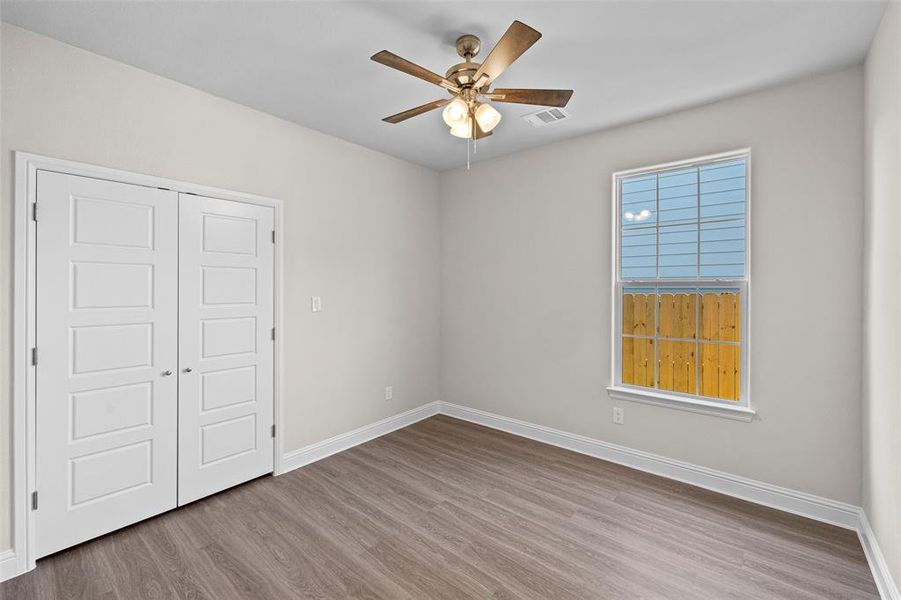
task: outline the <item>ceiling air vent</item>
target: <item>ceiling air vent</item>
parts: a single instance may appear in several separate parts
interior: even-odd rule
[[[546,108],[522,116],[523,119],[534,127],[538,128],[550,125],[572,117],[560,108]]]

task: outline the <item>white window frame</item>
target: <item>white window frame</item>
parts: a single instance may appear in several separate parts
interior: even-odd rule
[[[612,230],[611,281],[612,299],[611,384],[606,388],[611,399],[637,402],[744,421],[751,421],[756,413],[751,407],[749,358],[750,354],[751,272],[751,152],[749,148],[616,172],[612,176],[611,226]],[[746,159],[745,204],[745,270],[742,278],[652,279],[647,278],[624,280],[620,278],[621,181],[629,177],[731,160]],[[622,292],[626,284],[648,287],[679,288],[732,287],[740,290],[740,323],[742,336],[740,342],[740,385],[738,401],[726,400],[626,384],[622,384]],[[657,366],[656,353],[658,349],[655,342],[655,382]],[[657,311],[655,306],[655,340]]]

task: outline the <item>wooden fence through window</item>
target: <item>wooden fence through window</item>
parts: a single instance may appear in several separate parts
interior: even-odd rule
[[[624,293],[622,304],[622,383],[627,384],[730,400],[738,400],[740,391],[740,352],[741,330],[740,293],[733,290],[703,291],[699,292]]]

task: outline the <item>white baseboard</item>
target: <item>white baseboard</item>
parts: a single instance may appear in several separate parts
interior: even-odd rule
[[[858,530],[858,535],[875,580],[880,596],[884,600],[901,600],[901,596],[890,571],[865,512],[861,510],[860,517],[860,526]]]
[[[523,437],[563,448],[763,505],[848,529],[856,530],[882,600],[901,600],[901,596],[879,546],[865,512],[857,506],[727,473],[610,443],[463,406],[441,401],[439,405],[439,413]]]
[[[860,507],[641,451],[567,432],[443,401],[436,401],[311,445],[286,453],[282,458],[278,473],[282,474],[317,461],[438,414],[446,415],[679,481],[805,517],[857,531],[882,599],[887,600],[901,600],[898,591],[865,513]],[[0,582],[19,574],[19,567],[14,550],[0,551]]]
[[[0,582],[2,582],[12,578],[20,574],[20,566],[18,563],[15,551],[11,549],[7,549],[7,550],[0,552]]]
[[[858,530],[860,523],[860,507],[650,453],[451,403],[440,401],[427,404],[357,429],[287,453],[283,457],[279,473],[287,472],[356,446],[439,413],[496,429],[679,481],[851,530]]]
[[[339,452],[343,451],[419,421],[437,414],[439,410],[439,402],[435,401],[379,421],[310,445],[288,452],[283,455],[278,474],[282,474],[317,461]]]
[[[440,402],[440,413],[605,460],[781,510],[853,530],[858,530],[860,507],[688,463],[571,433],[446,402]]]

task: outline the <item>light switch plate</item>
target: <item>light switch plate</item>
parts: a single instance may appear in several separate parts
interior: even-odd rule
[[[319,312],[322,310],[321,297],[316,296],[311,298],[311,308],[312,312]]]

